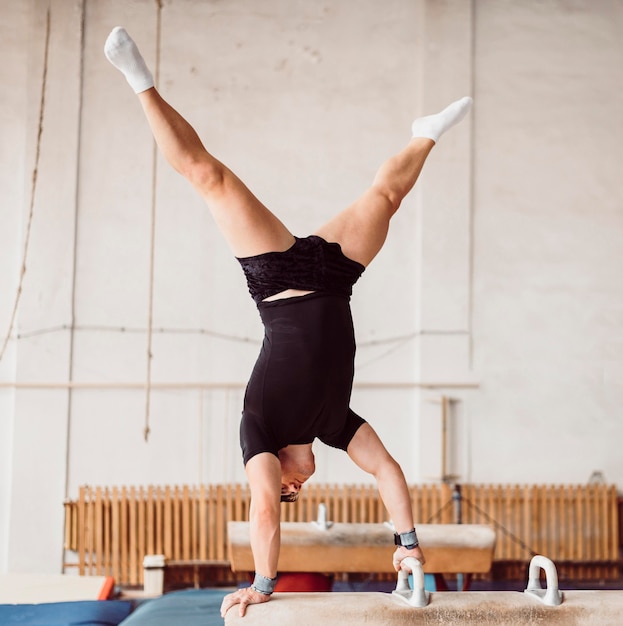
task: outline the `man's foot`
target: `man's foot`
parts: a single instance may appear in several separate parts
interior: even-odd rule
[[[455,101],[439,113],[419,118],[414,121],[412,125],[412,136],[432,139],[436,142],[443,133],[462,120],[471,108],[473,101],[471,97],[464,97],[459,100]]]
[[[126,79],[132,88],[137,94],[153,87],[154,83],[153,77],[135,43],[123,27],[115,27],[107,38],[104,48],[105,55],[112,64],[123,73]]]

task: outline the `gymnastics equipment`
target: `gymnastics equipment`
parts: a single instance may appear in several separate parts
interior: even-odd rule
[[[452,624],[456,626],[540,626],[554,625],[575,626],[601,626],[619,624],[623,613],[623,591],[565,591],[564,596],[558,591],[556,568],[548,558],[538,555],[531,562],[528,587],[525,592],[484,591],[474,592],[446,592],[424,593],[420,563],[407,562],[406,569],[413,569],[414,587],[413,591],[405,589],[405,572],[399,573],[397,588],[393,593],[356,593],[346,592],[324,593],[275,593],[268,603],[248,606],[245,617],[240,617],[238,607],[232,607],[225,617],[225,626],[256,626],[268,624],[272,626],[316,626],[323,623],[344,626],[355,626],[363,623],[377,626]],[[541,591],[538,576],[541,568],[546,571],[547,589]]]
[[[543,601],[543,603],[549,606],[556,606],[562,604],[562,594],[559,590],[558,585],[558,577],[556,568],[553,562],[549,559],[540,555],[535,555],[530,562],[528,585],[524,593],[531,594]],[[546,574],[546,589],[543,591],[540,581],[540,571],[542,568]]]
[[[418,560],[413,557],[407,557],[402,561],[400,570],[398,573],[398,579],[396,589],[392,592],[396,597],[401,599],[406,602],[409,606],[416,607],[423,607],[428,604],[430,593],[424,589],[425,583],[422,565]],[[411,572],[413,581],[413,590],[409,585],[409,572]]]
[[[324,524],[320,523],[298,522],[281,522],[281,546],[278,567],[278,572],[317,572],[394,573],[391,560],[393,544],[393,531],[384,524],[342,523]],[[426,552],[425,573],[461,574],[486,573],[490,571],[495,547],[496,533],[490,526],[477,524],[418,524],[417,529],[418,537]],[[236,572],[254,572],[254,565],[249,536],[249,523],[229,521],[228,526],[228,549],[232,570]]]
[[[114,593],[115,580],[108,576],[80,576],[49,574],[7,573],[9,574],[0,574],[0,604],[36,604],[43,603],[108,600]]]

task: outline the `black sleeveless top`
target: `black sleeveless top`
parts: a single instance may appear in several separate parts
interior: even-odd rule
[[[250,257],[238,258],[244,272],[251,295],[256,303],[288,289],[295,289],[305,291],[315,291],[349,298],[352,294],[352,287],[366,268],[361,264],[345,256],[338,243],[330,243],[318,236],[312,235],[304,238],[295,237],[295,242],[288,250],[281,252],[270,252]]]

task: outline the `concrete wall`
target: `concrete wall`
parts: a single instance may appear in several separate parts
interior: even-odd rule
[[[623,195],[618,164],[623,162],[623,119],[614,113],[623,106],[623,94],[617,87],[623,79],[621,32],[623,5],[603,1],[526,3],[504,2],[476,3],[476,93],[480,103],[475,116],[476,153],[474,199],[474,251],[473,326],[474,367],[482,383],[470,406],[475,480],[494,475],[501,481],[581,481],[600,469],[610,481],[622,483],[623,457],[616,449],[622,426],[623,375],[623,245]]]
[[[27,267],[17,321],[0,369],[0,571],[59,571],[62,558],[62,501],[83,484],[193,483],[244,480],[236,436],[244,385],[261,341],[261,326],[238,266],[191,188],[155,155],[152,140],[133,92],[103,57],[102,44],[113,25],[126,25],[157,72],[162,94],[191,121],[213,153],[231,166],[296,234],[307,234],[364,191],[380,162],[404,145],[412,118],[469,92],[476,98],[475,114],[438,144],[418,186],[397,215],[387,245],[356,288],[352,303],[359,343],[353,408],[370,420],[405,469],[409,481],[438,480],[443,471],[465,482],[585,482],[594,470],[602,470],[610,482],[623,483],[620,409],[623,399],[623,245],[623,192],[617,182],[623,136],[620,95],[623,7],[610,2],[404,1],[317,2],[218,0],[133,1],[9,0],[1,27],[4,56],[0,76],[9,87],[0,101],[1,162],[0,339],[4,338],[15,299],[31,197],[37,142],[40,148]],[[339,451],[317,447],[318,481],[367,482]],[[447,466],[441,467],[440,395],[451,396]],[[39,140],[39,104],[45,75],[45,103]]]
[[[0,365],[0,380],[15,380],[15,342],[4,343],[13,309],[12,295],[16,293],[19,268],[19,262],[24,200],[24,183],[26,126],[24,116],[26,105],[26,84],[28,73],[16,69],[28,67],[28,47],[23,44],[28,27],[29,10],[25,3],[11,2],[4,12],[4,19],[0,21],[0,39],[3,43],[4,62],[0,64],[0,81],[11,88],[4,89],[0,104],[0,116],[3,139],[0,143],[0,187],[2,191],[2,200],[0,204],[0,215],[3,226],[0,230],[0,321],[2,339],[0,350],[5,350]],[[7,571],[7,548],[9,537],[9,519],[12,473],[12,435],[15,393],[10,389],[0,391],[0,571]]]

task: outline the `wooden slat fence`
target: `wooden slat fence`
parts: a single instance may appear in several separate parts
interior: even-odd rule
[[[212,566],[213,583],[228,583],[234,580],[227,563],[227,520],[247,521],[250,496],[247,485],[204,485],[199,486],[133,487],[81,487],[78,500],[65,502],[65,550],[77,554],[77,565],[66,559],[66,567],[77,566],[81,575],[110,575],[122,586],[137,586],[142,584],[144,554],[164,554],[168,560]],[[615,486],[597,485],[569,486],[461,485],[458,489],[443,484],[413,486],[411,492],[416,523],[457,523],[485,523],[490,524],[498,531],[495,557],[496,575],[509,578],[524,577],[527,564],[534,553],[543,554],[554,560],[562,577],[593,579],[615,578],[619,576],[619,528],[617,492]],[[297,503],[282,505],[282,520],[307,522],[316,518],[319,503],[327,505],[329,519],[338,522],[380,523],[388,520],[388,515],[374,486],[350,485],[341,486],[312,484],[305,487]]]
[[[519,486],[487,486],[461,485],[462,523],[490,523],[497,531],[495,558],[498,572],[507,577],[515,578],[525,574],[525,565],[532,554],[543,554],[555,561],[561,578],[573,578],[578,580],[615,579],[621,574],[617,487],[604,485]]]

